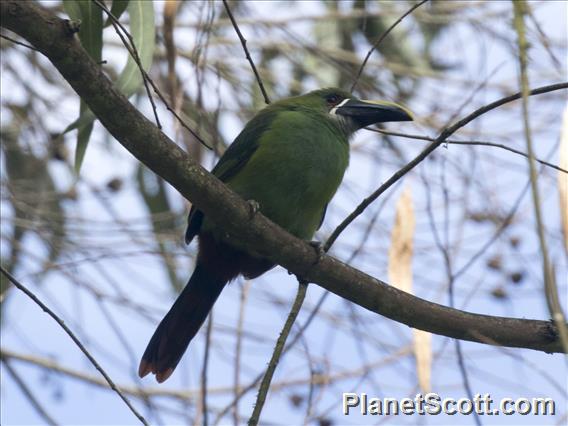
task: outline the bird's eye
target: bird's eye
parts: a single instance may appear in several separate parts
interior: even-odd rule
[[[328,105],[333,106],[337,105],[340,101],[341,100],[340,96],[339,96],[335,94],[331,94],[326,97],[326,102],[327,100]]]

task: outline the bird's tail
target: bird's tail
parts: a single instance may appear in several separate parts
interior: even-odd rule
[[[203,266],[198,263],[188,283],[169,311],[157,327],[142,357],[139,368],[139,376],[144,377],[150,372],[156,375],[156,380],[161,383],[167,379],[173,372],[192,339],[197,333],[209,313],[227,281],[207,272]]]

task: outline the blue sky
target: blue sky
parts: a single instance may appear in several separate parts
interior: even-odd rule
[[[36,274],[44,269],[31,255],[17,277],[32,288],[77,334],[116,382],[154,391],[158,386],[147,378],[141,381],[136,376],[137,361],[155,327],[174,299],[145,218],[147,213],[131,178],[137,162],[114,141],[109,141],[100,127],[95,131],[83,168],[79,202],[66,205],[77,250],[59,263],[65,264],[58,273]],[[367,419],[358,415],[340,417],[341,392],[363,392],[379,397],[413,397],[417,391],[414,361],[409,352],[411,333],[407,327],[354,307],[334,295],[329,295],[318,318],[279,366],[274,381],[278,385],[270,394],[262,419],[268,423],[297,424],[303,421],[307,407],[294,408],[289,401],[293,394],[306,398],[311,368],[334,377],[377,361],[364,380],[355,374],[312,389],[319,413],[344,424],[473,424],[472,417],[454,416]],[[382,210],[380,201],[341,237],[332,254],[344,261],[367,231],[366,223],[381,210],[365,253],[351,264],[386,281],[386,265],[394,208],[403,186],[411,186],[419,212],[415,242],[415,292],[423,298],[448,304],[441,254],[432,249],[431,226],[426,214],[425,180],[433,186],[431,203],[440,215],[444,195],[439,189],[447,168],[450,179],[449,195],[453,203],[447,217],[452,226],[459,224],[464,200],[459,171],[472,165],[462,146],[451,145],[438,149],[436,161],[426,161],[386,198]],[[472,97],[466,113],[514,88],[518,70],[513,52],[483,32],[459,22],[434,48],[456,68],[447,72],[444,79],[427,78],[409,105],[419,118],[417,123],[391,124],[389,130],[434,135],[431,127],[420,117],[437,107],[446,120],[476,89],[465,81],[481,82],[487,79],[494,86]],[[483,424],[522,425],[566,422],[566,365],[564,357],[525,350],[502,349],[466,342],[462,344],[473,393],[490,393],[493,399],[542,396],[555,398],[561,413],[555,417],[503,416],[482,419]],[[473,265],[456,284],[457,307],[484,314],[543,319],[550,318],[542,294],[537,243],[532,227],[530,197],[524,196],[517,225],[491,248],[490,253],[507,255],[509,237],[522,236],[521,250],[506,259],[509,270],[524,270],[527,284],[510,290],[512,297],[504,301],[491,297],[490,290],[503,283],[503,277],[480,262]],[[12,363],[53,417],[62,424],[134,424],[138,423],[115,393],[14,359]],[[3,312],[2,349],[50,360],[95,379],[101,378],[57,324],[19,292],[12,292]],[[294,280],[280,267],[251,283],[243,328],[251,334],[243,342],[241,383],[248,384],[264,367],[297,288]],[[318,236],[322,241],[359,201],[397,170],[395,159],[377,164],[389,151],[375,146],[381,142],[373,133],[363,132],[353,141],[351,165]],[[226,288],[215,307],[209,378],[209,404],[220,410],[231,401],[235,339],[233,333],[245,284],[241,279]],[[472,205],[487,208],[511,208],[526,183],[526,160],[498,150],[479,150],[478,189],[470,198]],[[566,2],[535,3],[535,16],[550,39],[564,48],[564,55],[558,55],[564,74],[555,70],[545,49],[536,43],[531,52],[531,86],[566,80]],[[538,156],[556,161],[562,102],[560,97],[530,99]],[[523,149],[519,103],[486,115],[458,135],[463,138],[505,140]],[[433,337],[432,389],[443,397],[466,397],[457,365],[453,341],[440,336]],[[558,201],[553,191],[556,174],[546,170],[542,177],[543,203],[552,257],[556,264],[563,301],[566,307],[566,254],[560,250]],[[2,364],[1,424],[43,424]],[[199,334],[172,378],[160,390],[198,390],[204,349],[204,333]],[[251,3],[252,17],[280,18],[321,13],[320,4],[305,2],[295,4]],[[462,241],[455,255],[457,270],[495,230],[487,224],[450,234],[450,241]],[[135,405],[155,423],[170,423],[185,413],[193,419],[195,406],[164,399],[155,401],[160,416],[136,399]],[[243,128],[235,100],[224,97],[223,135],[230,140]],[[90,191],[116,177],[124,178],[126,186],[109,200],[115,216]],[[181,243],[171,248],[177,260],[181,276],[190,276],[195,245],[184,248]],[[303,324],[324,290],[310,284],[307,300],[297,322]],[[22,97],[9,77],[2,77],[2,97],[17,100]],[[413,140],[398,143],[406,158],[412,158],[424,145]],[[67,97],[58,107],[58,114],[77,115],[77,100]],[[256,396],[253,390],[240,401],[240,414],[247,419]],[[65,169],[53,168],[60,188],[67,188],[72,179]],[[169,196],[175,208],[182,211],[186,204],[170,187]],[[45,249],[31,236],[25,245],[32,254]],[[22,62],[22,73],[29,74],[30,84],[40,84],[35,72]],[[161,111],[167,134],[177,136],[165,110]],[[494,28],[496,34],[511,34],[508,19]],[[46,120],[61,131],[61,116],[53,114]],[[326,80],[327,68],[314,77],[314,88]],[[507,2],[495,2],[488,8],[497,11],[510,8]],[[254,47],[256,33],[248,27],[242,29]],[[123,60],[109,49],[108,57],[117,63]],[[304,36],[304,25],[300,22],[292,28]],[[138,104],[148,115],[152,112],[145,101]],[[106,296],[102,304],[93,297],[96,292]],[[237,48],[233,62],[243,59]],[[180,65],[186,76],[193,71]],[[188,76],[187,88],[192,91],[192,80]],[[128,233],[116,217],[128,225]],[[208,167],[214,160],[206,157]],[[285,384],[297,380],[297,386]]]

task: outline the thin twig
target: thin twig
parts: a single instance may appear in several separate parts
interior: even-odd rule
[[[213,315],[212,311],[209,315],[206,330],[206,341],[203,362],[201,374],[201,399],[202,421],[203,426],[208,426],[208,415],[207,392],[207,376],[210,350],[211,346],[211,338],[213,319]]]
[[[455,346],[457,357],[458,365],[463,382],[464,388],[469,399],[473,401],[474,395],[471,386],[468,373],[467,372],[464,357],[462,350],[462,341],[458,339],[454,339]],[[482,426],[480,415],[475,409],[473,412],[473,420],[477,426]]]
[[[485,141],[460,141],[448,139],[444,142],[448,144],[459,145],[488,146],[503,149],[522,156],[528,158],[527,154],[503,144]],[[435,138],[425,136],[395,132],[387,131],[382,129],[378,129],[367,127],[366,130],[386,135],[402,137],[410,139],[422,140],[431,142],[435,141]],[[568,174],[568,170],[538,158],[534,159],[541,164],[561,172]]]
[[[143,425],[148,425],[148,423],[145,419],[132,405],[128,399],[117,387],[105,371],[74,334],[67,326],[62,319],[57,316],[54,312],[35,296],[35,294],[22,284],[1,266],[0,267],[0,272],[5,275],[8,280],[16,287],[31,299],[45,312],[54,319],[73,341],[76,345],[85,355],[96,369],[98,370],[105,379],[112,390],[114,390],[125,403],[131,411],[140,421]]]
[[[248,279],[241,288],[240,303],[239,314],[237,322],[235,355],[234,378],[234,397],[237,397],[240,386],[241,356],[242,346],[243,328],[245,309],[246,304],[250,287],[250,282]],[[233,414],[234,425],[238,426],[240,417],[239,414],[239,406],[238,402],[234,405]]]
[[[37,412],[44,420],[48,424],[53,426],[58,424],[47,412],[44,408],[39,402],[32,392],[17,372],[12,366],[9,360],[3,357],[1,359],[6,369],[18,386],[28,399]]]
[[[303,336],[299,339],[303,347],[306,358],[307,365],[310,372],[310,377],[308,381],[308,393],[306,407],[306,413],[304,419],[304,425],[307,425],[312,413],[314,402],[314,393],[316,385],[314,380],[318,373],[311,355],[308,342],[306,340],[305,336]]]
[[[116,32],[139,68],[146,91],[152,107],[157,127],[162,129],[157,110],[153,97],[149,89],[145,70],[144,70],[136,47],[133,38],[125,28],[121,25],[117,19],[100,0],[92,0],[101,10],[107,14]],[[120,28],[124,32],[130,43],[130,47],[121,33]]]
[[[306,321],[300,328],[293,338],[286,346],[282,352],[281,356],[286,353],[292,348],[302,335],[315,317],[317,313],[326,299],[331,293],[327,291],[322,296],[317,303],[314,309],[310,313]],[[256,386],[256,385],[263,377],[262,373],[256,376],[246,387],[239,388],[239,392],[235,396],[231,403],[217,415],[214,424],[217,425],[230,408],[239,402],[242,397]]]
[[[263,378],[258,392],[254,409],[252,414],[248,422],[248,426],[255,426],[258,424],[261,412],[265,402],[269,389],[271,381],[283,350],[288,336],[293,325],[297,317],[306,295],[307,285],[305,282],[299,281],[297,294],[290,312],[278,339],[266,372]]]
[[[541,43],[547,52],[559,73],[563,73],[563,67],[561,63],[554,53],[546,35],[541,27],[532,10],[528,4],[527,9],[528,15],[536,29],[539,35],[539,40],[540,38]]]
[[[512,207],[500,224],[492,236],[471,256],[467,262],[466,262],[454,273],[452,278],[455,280],[469,269],[498,239],[511,223],[518,210],[523,199],[530,186],[530,182],[527,183],[515,201]]]
[[[208,149],[211,150],[214,149],[200,137],[199,134],[189,127],[183,120],[179,115],[169,104],[165,98],[157,87],[153,81],[146,72],[144,72],[146,77],[148,81],[151,85],[155,92],[166,107],[184,128],[190,132],[195,139]]]
[[[550,261],[547,247],[540,203],[540,195],[538,185],[538,177],[534,157],[528,107],[529,85],[527,68],[528,58],[528,43],[526,39],[524,17],[526,13],[527,4],[524,0],[520,1],[512,1],[514,16],[514,25],[518,38],[520,77],[520,83],[522,95],[522,110],[523,126],[527,148],[530,178],[536,227],[542,260],[545,296],[551,316],[558,329],[563,348],[568,352],[568,331],[565,325],[565,316],[560,303],[552,265]]]
[[[190,132],[195,139],[208,149],[212,149],[196,132],[187,125],[175,110],[169,104],[161,92],[145,70],[143,68],[141,64],[131,35],[124,27],[99,0],[92,0],[107,13],[116,30],[117,25],[131,42],[132,50],[129,45],[124,39],[121,33],[118,30],[117,33],[121,39],[124,45],[135,61],[138,66],[143,77],[143,81],[148,91],[147,82],[151,85],[154,91],[166,107],[184,128]],[[153,99],[149,93],[150,100],[154,108]]]
[[[426,193],[426,202],[429,221],[434,241],[444,260],[445,271],[447,280],[449,301],[450,307],[455,308],[455,276],[453,272],[453,266],[448,245],[448,234],[446,229],[444,244],[439,235],[432,209],[431,196],[431,192],[427,180],[423,179],[427,188]],[[463,385],[468,398],[472,400],[474,395],[472,391],[462,349],[461,342],[459,339],[454,339],[455,346],[459,371],[463,381]],[[449,220],[449,200],[447,194],[447,186],[444,186],[444,209],[446,213],[444,223],[447,224]],[[481,421],[478,413],[474,411],[473,419],[477,426],[481,426]]]
[[[266,104],[270,104],[270,100],[264,87],[263,83],[255,65],[252,59],[249,51],[247,47],[246,48],[247,41],[242,34],[238,25],[235,20],[226,0],[222,0],[224,5],[227,13],[236,32],[239,38],[246,56],[246,57],[250,64],[263,96]]]
[[[64,376],[106,390],[110,389],[107,382],[98,375],[86,373],[82,371],[72,369],[64,365],[58,363],[52,359],[28,354],[19,353],[3,347],[0,350],[0,358],[8,358],[44,369],[58,374],[62,377]],[[180,402],[187,402],[188,399],[196,399],[199,394],[199,390],[181,390],[165,389],[162,387],[148,388],[140,389],[142,388],[124,384],[120,384],[116,386],[124,393],[136,398],[144,400],[150,397],[155,396],[175,399]],[[229,392],[229,389],[222,389],[222,393]]]
[[[163,29],[163,33],[166,58],[168,67],[167,76],[168,85],[170,99],[175,108],[178,112],[181,105],[181,90],[178,94],[177,76],[175,71],[176,57],[177,57],[176,46],[174,40],[174,27],[176,18],[176,14],[180,3],[176,1],[168,1],[164,3],[163,20],[164,20]]]
[[[5,39],[13,43],[27,48],[35,51],[39,52],[39,50],[32,46],[22,42],[16,40],[10,37],[3,34],[0,34],[0,37]]]
[[[361,202],[352,213],[347,216],[333,232],[324,245],[324,250],[327,251],[348,225],[352,222],[377,198],[412,169],[421,162],[439,146],[446,141],[446,139],[458,130],[477,118],[482,115],[505,104],[521,98],[521,93],[515,93],[515,94],[505,97],[484,106],[480,108],[443,130],[438,137],[417,156],[394,174],[382,185],[368,197]],[[537,95],[568,88],[568,82],[564,82],[532,89],[528,95]]]
[[[58,363],[52,359],[33,355],[20,353],[4,348],[0,348],[0,358],[7,358],[46,370],[61,374],[63,376],[94,386],[109,390],[108,384],[98,376],[88,374],[78,370],[74,370]],[[137,398],[145,399],[149,397],[171,398],[181,403],[185,403],[189,400],[195,400],[199,397],[200,389],[178,389],[158,387],[145,388],[143,389],[125,384],[117,385],[123,392]],[[315,385],[322,385],[325,381],[332,382],[346,380],[361,375],[363,371],[369,368],[377,368],[384,365],[383,361],[376,361],[367,366],[360,366],[350,369],[343,369],[332,375],[324,377],[317,375],[313,380]],[[310,378],[288,378],[272,384],[272,389],[283,390],[305,385],[309,383]],[[231,396],[234,391],[233,386],[219,386],[209,389],[209,394]],[[403,355],[410,353],[410,347],[405,347],[403,351]],[[262,375],[257,379],[253,380],[253,387],[262,379]],[[232,405],[231,403],[228,409],[219,412],[221,416],[227,413]],[[389,356],[390,362],[395,361]],[[219,420],[217,414],[215,422]]]
[[[429,0],[423,0],[413,6],[406,12],[396,21],[382,34],[369,51],[366,56],[360,67],[353,83],[350,90],[351,94],[353,92],[362,74],[363,70],[371,55],[378,47],[380,44],[388,35],[404,18],[410,14],[416,9]]]

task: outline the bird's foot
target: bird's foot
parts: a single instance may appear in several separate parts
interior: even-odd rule
[[[316,253],[316,259],[314,263],[312,264],[317,264],[325,254],[322,243],[321,242],[316,240],[313,240],[308,242],[309,245],[313,247]]]
[[[250,219],[252,219],[260,209],[260,205],[256,200],[250,199],[252,200],[247,200],[247,202],[249,206],[249,213]]]

